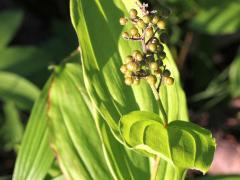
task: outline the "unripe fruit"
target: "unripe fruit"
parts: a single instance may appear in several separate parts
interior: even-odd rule
[[[148,49],[152,52],[155,52],[157,48],[156,44],[151,43],[148,45]]]
[[[157,24],[159,22],[160,18],[158,16],[154,16],[152,20],[153,25],[154,24]]]
[[[137,26],[142,29],[145,27],[145,24],[143,20],[141,18],[139,21],[138,19]]]
[[[119,19],[119,23],[122,25],[126,25],[126,24],[128,21],[126,18],[122,17]]]
[[[134,85],[139,85],[140,81],[140,79],[134,79],[133,82]]]
[[[159,53],[160,58],[163,59],[166,57],[166,53],[163,51]]]
[[[150,27],[148,28],[147,28],[145,33],[147,34],[144,34],[148,37],[152,37],[154,33],[153,30],[153,29],[154,28]]]
[[[142,61],[143,57],[144,56],[140,53],[136,53],[135,55],[135,59],[138,61]]]
[[[138,33],[134,36],[136,38],[140,38],[140,34]]]
[[[123,32],[122,37],[125,38],[129,38],[129,36],[128,32]]]
[[[131,9],[129,12],[130,17],[133,19],[137,17],[137,10],[135,9]]]
[[[150,23],[151,19],[150,15],[144,15],[142,19],[143,19],[144,23],[146,24]]]
[[[138,34],[138,29],[134,27],[132,28],[131,28],[130,32],[132,36],[134,36]]]
[[[125,58],[125,63],[129,63],[129,62],[133,61],[133,57],[130,55]]]
[[[128,70],[128,71],[125,72],[124,76],[125,78],[130,77],[132,76],[132,72]]]
[[[153,37],[151,42],[157,44],[159,44],[159,42],[158,38],[154,37]]]
[[[128,70],[127,65],[125,64],[121,66],[120,70],[124,75]]]
[[[157,25],[159,29],[165,29],[165,25],[166,26],[164,21],[160,20],[161,21],[158,21]]]
[[[157,68],[159,67],[157,62],[154,62],[150,63],[150,66],[151,70],[155,71],[155,70],[159,69]]]
[[[170,77],[164,77],[164,83],[167,85],[172,85],[174,82],[174,78]]]
[[[164,50],[164,48],[162,44],[158,44],[157,47],[157,51],[160,52]]]
[[[157,81],[157,80],[156,76],[152,75],[150,75],[146,77],[147,82],[151,85],[155,85]]]
[[[153,72],[155,73],[157,77],[160,77],[161,73],[162,75],[162,70],[160,69],[158,69]]]
[[[168,41],[168,35],[166,33],[162,33],[160,36],[160,41],[164,43],[167,43]]]
[[[134,81],[132,77],[126,77],[125,80],[125,84],[128,85],[132,85]]]
[[[163,72],[163,76],[165,77],[169,77],[171,74],[171,72],[167,69],[166,68]]]
[[[163,61],[159,59],[158,61],[157,59],[157,62],[159,66],[163,66]]]
[[[132,53],[133,58],[136,59],[136,55],[139,54],[143,54],[138,50],[134,50]]]
[[[138,63],[131,61],[133,62],[129,62],[127,65],[127,69],[130,71],[136,71],[140,68],[139,67]]]

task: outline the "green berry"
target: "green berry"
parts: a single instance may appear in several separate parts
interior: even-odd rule
[[[159,66],[163,66],[163,61],[159,59],[158,61],[157,59],[157,62]]]
[[[157,47],[157,51],[160,52],[164,50],[164,48],[162,44],[158,44]]]
[[[130,17],[133,19],[137,17],[137,13],[138,14],[136,9],[131,9],[129,12]]]
[[[129,62],[133,61],[133,57],[130,55],[125,58],[125,63],[129,63]]]
[[[158,69],[153,72],[156,74],[159,78],[162,73],[162,70],[160,69]]]
[[[125,78],[130,77],[132,76],[132,72],[128,70],[128,71],[125,72],[124,75]]]
[[[148,37],[152,37],[154,33],[153,30],[153,29],[154,28],[150,27],[146,29],[146,34],[144,34]]]
[[[157,48],[157,45],[152,43],[151,42],[148,46],[148,48],[151,52],[155,52]]]
[[[121,66],[120,70],[124,75],[128,70],[127,65],[125,64]]]
[[[153,25],[154,24],[157,24],[160,19],[158,16],[154,16],[152,20]]]
[[[137,63],[133,61],[131,63],[130,61],[127,65],[127,69],[130,71],[133,71],[134,72],[138,70],[139,68],[139,67],[138,63]]]
[[[157,25],[159,29],[165,29],[165,25],[166,26],[164,21],[160,20],[161,21],[158,21]]]
[[[157,68],[159,67],[157,62],[154,62],[150,63],[150,66],[151,70],[155,71],[155,70],[159,69]]]
[[[132,53],[133,58],[136,59],[136,55],[139,54],[143,54],[138,50],[134,50]]]
[[[122,25],[126,25],[126,24],[128,21],[126,18],[122,17],[119,19],[119,23]]]
[[[122,37],[125,38],[129,38],[129,36],[128,32],[123,32]]]
[[[131,85],[132,85],[134,81],[132,77],[126,77],[125,80],[125,84],[130,86]]]
[[[150,15],[144,15],[146,16],[142,16],[144,17],[142,18],[144,23],[146,24],[150,23],[151,19]]]
[[[174,82],[174,78],[170,77],[164,77],[164,83],[167,85],[172,85]]]
[[[144,56],[140,53],[136,53],[135,55],[135,59],[138,61],[142,61],[143,57]]]
[[[159,53],[160,58],[163,59],[166,57],[166,53],[163,51]]]
[[[134,27],[130,29],[130,32],[132,36],[136,36],[134,35],[138,34],[138,29]]]
[[[139,85],[140,81],[140,79],[134,79],[133,82],[134,85]]]
[[[157,81],[157,80],[156,76],[152,75],[150,75],[146,77],[147,82],[151,85],[155,85]]]
[[[165,77],[169,77],[171,74],[171,72],[167,69],[166,68],[163,72],[163,76]]]
[[[142,29],[145,27],[145,24],[143,20],[141,19],[139,19],[137,23],[137,26]]]
[[[157,44],[159,44],[159,42],[158,38],[154,37],[153,37],[151,42]]]
[[[163,43],[167,43],[168,41],[168,35],[166,33],[162,33],[160,36],[160,41]]]

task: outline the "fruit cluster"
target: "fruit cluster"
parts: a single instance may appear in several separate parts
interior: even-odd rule
[[[119,21],[121,25],[126,25],[127,23],[131,23],[132,27],[129,32],[123,32],[122,37],[127,40],[138,41],[142,42],[142,51],[134,50],[131,55],[128,55],[125,59],[125,64],[122,65],[120,69],[125,77],[125,83],[128,85],[135,85],[139,84],[140,80],[144,79],[151,85],[155,86],[158,81],[160,87],[161,83],[165,84],[170,85],[174,83],[174,79],[171,75],[171,73],[166,67],[163,60],[165,59],[166,55],[163,44],[167,42],[168,38],[165,32],[165,23],[162,17],[158,15],[156,11],[152,11],[150,12],[146,10],[146,6],[140,6],[142,17],[140,18],[136,9],[131,9],[129,12],[129,18],[121,17]]]

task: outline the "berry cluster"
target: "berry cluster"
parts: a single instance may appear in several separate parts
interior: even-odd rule
[[[125,64],[122,65],[120,69],[125,77],[125,83],[128,85],[138,85],[141,79],[145,79],[150,85],[154,86],[159,83],[158,88],[161,83],[168,85],[172,85],[174,83],[174,79],[171,75],[171,73],[166,67],[163,60],[165,59],[166,55],[163,44],[167,42],[168,39],[164,29],[165,29],[165,25],[164,18],[158,15],[156,11],[149,12],[146,8],[146,4],[140,6],[142,13],[142,17],[139,17],[136,9],[131,9],[129,12],[129,18],[121,17],[119,21],[121,25],[126,25],[127,23],[131,23],[132,27],[129,32],[123,32],[122,37],[127,40],[138,41],[142,42],[142,52],[138,50],[134,50],[131,55],[128,55],[125,59]]]

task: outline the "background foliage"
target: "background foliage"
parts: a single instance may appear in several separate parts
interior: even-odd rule
[[[77,38],[70,22],[68,1],[34,1],[24,0],[20,2],[12,0],[2,1],[0,3],[0,98],[1,102],[0,125],[0,175],[7,179],[11,178],[16,154],[19,150],[20,143],[32,143],[32,148],[24,150],[26,154],[19,156],[19,162],[30,157],[34,161],[34,165],[43,164],[37,169],[31,169],[32,164],[27,163],[23,166],[16,166],[15,173],[25,179],[45,178],[50,179],[55,178],[62,179],[62,174],[59,169],[59,165],[67,177],[72,177],[80,176],[79,172],[86,171],[81,176],[94,178],[102,175],[107,176],[126,177],[137,172],[136,168],[125,170],[135,155],[128,152],[117,142],[113,141],[113,137],[107,125],[95,110],[91,108],[91,103],[83,86],[83,79],[77,75],[82,73],[79,62],[80,56],[75,52],[68,58],[69,63],[55,66],[77,48]],[[237,142],[239,138],[239,105],[236,105],[240,94],[240,76],[238,70],[240,66],[239,49],[240,37],[239,33],[240,23],[238,16],[239,4],[238,0],[205,1],[149,0],[151,7],[162,9],[167,7],[171,9],[171,15],[167,23],[168,30],[170,35],[170,47],[181,74],[182,83],[187,95],[190,112],[190,119],[212,129],[215,134],[232,135]],[[148,176],[146,158],[134,163],[140,167],[140,177]],[[66,159],[58,159],[59,164],[54,161],[52,152],[48,146],[48,139],[49,135],[53,150],[59,153],[59,157],[66,157]],[[122,13],[113,12],[117,14],[109,20],[113,26],[117,26],[118,20]],[[90,136],[87,147],[82,147],[78,137],[85,138]],[[100,173],[96,170],[96,166],[90,166],[89,164],[105,164]],[[71,117],[77,117],[92,120],[79,124],[77,120]],[[222,126],[227,123],[230,119],[236,121],[234,126]],[[100,23],[95,26],[96,33],[105,26]],[[61,106],[55,106],[60,103],[59,96],[67,102]],[[122,159],[126,160],[119,167],[113,165]],[[95,148],[104,141],[105,147],[101,150]],[[32,111],[36,116],[28,116],[35,101],[37,101]],[[117,167],[114,174],[106,166]],[[52,105],[50,109],[46,108],[50,97]],[[188,177],[197,177],[198,173],[189,173]],[[64,139],[67,144],[59,143],[58,139]],[[96,124],[96,129],[88,133],[89,127],[93,128]],[[102,158],[101,154],[108,158],[107,164]],[[114,159],[114,154],[122,154],[118,159]],[[96,155],[88,159],[84,159],[90,154]],[[160,166],[164,169],[167,165],[161,162]],[[112,33],[120,35],[120,29]],[[67,86],[74,90],[69,94]],[[34,157],[34,152],[39,150],[38,156]],[[104,47],[113,51],[115,47]],[[50,134],[46,129],[47,124],[50,128]],[[71,107],[81,106],[83,110]],[[155,107],[153,105],[149,105],[143,108]],[[128,87],[122,86],[124,92]],[[27,121],[31,122],[26,129]],[[22,140],[24,131],[26,138]],[[101,49],[101,43],[96,46]],[[124,50],[119,56],[124,56]],[[78,82],[78,87],[72,82]],[[62,114],[62,108],[67,110]],[[93,122],[93,117],[99,121]],[[236,104],[230,107],[231,102]],[[25,174],[20,168],[25,169]],[[111,10],[105,12],[111,14]],[[146,91],[143,89],[135,91]],[[221,136],[219,142],[224,138]],[[48,78],[48,83],[44,86]],[[49,117],[46,121],[47,113]],[[171,168],[166,169],[170,172]],[[48,2],[48,8],[45,7]]]

